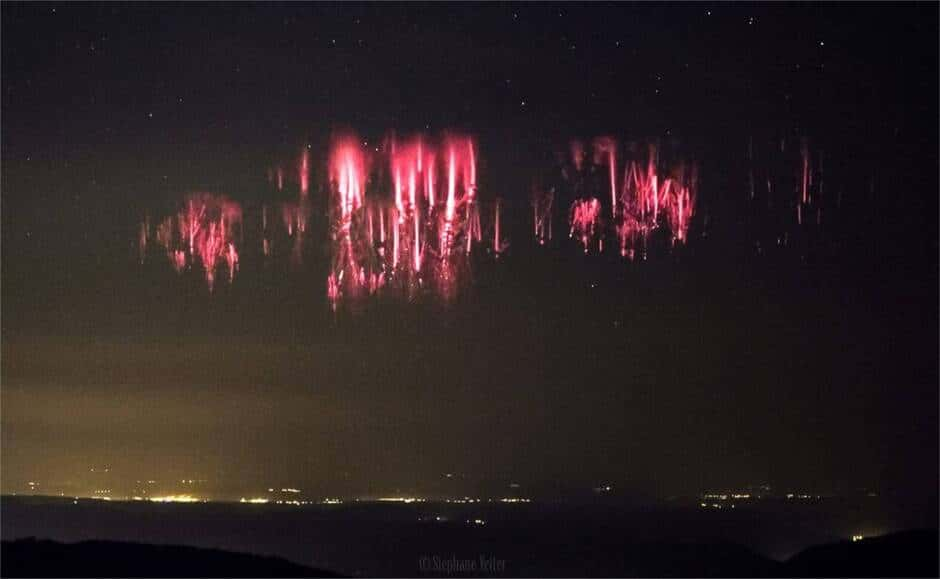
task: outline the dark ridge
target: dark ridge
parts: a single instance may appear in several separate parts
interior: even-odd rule
[[[342,577],[335,573],[299,565],[277,557],[263,556],[219,550],[175,545],[156,545],[109,541],[86,541],[74,543],[65,543],[28,538],[12,541],[3,541],[0,574],[4,577]]]
[[[938,562],[940,534],[937,529],[904,531],[854,542],[843,542],[809,547],[787,561],[784,567],[788,574],[793,576],[866,577],[937,577],[940,572]]]
[[[627,546],[622,552],[622,560],[613,566],[624,576],[697,577],[938,577],[938,530],[905,531],[855,542],[842,542],[810,547],[782,564],[735,545],[656,544]],[[29,538],[2,542],[2,577],[337,577],[341,575],[292,563],[281,558],[175,545],[155,545],[108,541],[87,541],[69,544]],[[605,576],[611,573],[610,561],[595,568],[586,553],[572,554],[570,561],[562,554],[556,559],[558,575]],[[511,571],[514,576],[545,576],[544,569],[529,569],[523,564]]]

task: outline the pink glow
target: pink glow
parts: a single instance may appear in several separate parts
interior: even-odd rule
[[[622,169],[622,182],[618,184],[617,142],[611,137],[600,137],[594,140],[594,153],[592,160],[595,166],[606,166],[608,174],[608,187],[611,197],[611,216],[610,231],[619,240],[618,247],[621,256],[632,259],[638,250],[645,251],[651,233],[661,227],[668,227],[673,245],[686,243],[696,205],[697,177],[694,165],[691,170],[679,162],[671,172],[660,165],[657,147],[650,144],[645,160],[634,159],[626,161]],[[596,198],[583,198],[575,201],[569,210],[570,237],[577,238],[585,252],[596,246],[599,251],[603,251],[607,231],[600,218],[599,203]],[[550,236],[550,216],[550,199],[547,194],[536,189],[533,195],[533,217],[536,240],[543,245]],[[572,162],[579,168],[584,162],[583,149],[579,141],[571,141]],[[562,173],[570,180],[580,177]],[[572,181],[572,188],[577,191],[577,185]]]
[[[611,216],[615,218],[617,213],[617,195],[618,197],[616,182],[616,160],[617,142],[611,137],[599,137],[594,144],[595,153],[594,164],[601,164],[606,162],[609,172],[610,191],[611,201]]]
[[[539,245],[543,245],[552,240],[554,193],[554,189],[545,190],[541,185],[535,184],[532,189],[531,202],[533,210],[533,220],[534,236]]]
[[[569,236],[573,238],[577,237],[583,248],[584,253],[588,253],[591,245],[595,242],[600,243],[598,236],[600,228],[599,224],[601,208],[599,201],[595,198],[577,200],[572,204],[570,221],[571,225]]]
[[[437,144],[423,135],[400,140],[393,136],[386,139],[383,156],[388,164],[387,177],[371,184],[368,196],[365,190],[366,171],[355,169],[353,178],[349,178],[349,167],[364,167],[366,163],[357,160],[365,155],[357,140],[350,137],[334,139],[330,155],[331,185],[336,201],[330,208],[334,219],[333,268],[331,289],[333,303],[379,292],[399,291],[411,299],[422,287],[455,289],[453,275],[457,268],[445,267],[444,263],[457,258],[451,247],[462,242],[465,253],[471,251],[474,242],[483,239],[475,201],[477,151],[473,139],[450,134]],[[447,177],[446,192],[443,200],[437,191],[437,175],[443,170]],[[362,183],[356,187],[349,186],[354,182]],[[360,192],[351,196],[352,188]]]
[[[577,171],[580,172],[583,168],[585,153],[584,144],[580,141],[576,140],[572,140],[570,144],[571,157]]]
[[[238,244],[241,236],[242,210],[240,205],[220,195],[200,193],[187,196],[182,210],[166,218],[157,226],[156,239],[166,252],[168,260],[175,270],[181,273],[197,256],[202,264],[206,281],[210,291],[214,288],[216,271],[221,261],[227,264],[229,282],[233,280],[238,267],[239,257]]]
[[[299,174],[300,192],[302,196],[306,196],[309,191],[309,155],[306,149],[302,152],[299,170]]]

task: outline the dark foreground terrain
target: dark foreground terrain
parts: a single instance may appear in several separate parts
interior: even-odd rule
[[[936,504],[874,498],[820,500],[794,504],[789,501],[762,500],[733,509],[704,509],[695,504],[664,503],[636,505],[607,501],[457,504],[436,502],[399,503],[349,502],[343,504],[298,506],[215,502],[186,504],[4,496],[0,502],[0,536],[4,541],[0,572],[7,576],[310,576],[324,570],[347,576],[519,576],[524,577],[689,576],[937,576]]]
[[[648,544],[627,546],[623,551],[620,567],[606,569],[606,573],[642,576],[816,577],[821,576],[866,577],[934,577],[938,575],[938,532],[934,530],[914,530],[853,542],[842,542],[812,547],[784,562],[778,562],[733,545]],[[337,577],[341,575],[292,563],[281,558],[259,556],[220,550],[170,545],[153,545],[107,541],[87,541],[69,544],[31,538],[2,542],[2,576],[7,577],[46,577],[65,576],[88,577],[173,577],[192,576],[215,577]],[[506,570],[458,567],[456,559],[445,558],[427,564],[426,575],[498,576],[506,574]],[[586,570],[593,571],[589,562],[584,561]]]
[[[102,541],[87,541],[69,544],[46,540],[22,539],[2,542],[2,566],[0,572],[5,577],[189,577],[339,577],[334,573],[303,566],[275,557],[268,557],[220,550],[171,545],[153,545],[124,542]]]

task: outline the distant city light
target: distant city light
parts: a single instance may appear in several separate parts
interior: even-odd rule
[[[148,498],[150,502],[165,503],[185,503],[208,502],[208,500],[199,498],[186,494],[180,495],[171,495],[152,497]]]
[[[246,499],[245,497],[241,497],[239,503],[260,504],[265,504],[270,502],[270,499],[260,497],[250,498]]]

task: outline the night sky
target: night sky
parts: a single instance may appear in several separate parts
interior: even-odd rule
[[[104,464],[127,478],[205,478],[221,489],[281,484],[336,494],[443,489],[442,473],[458,473],[469,486],[514,480],[533,489],[588,489],[604,482],[658,496],[757,483],[832,493],[871,489],[923,497],[937,490],[937,309],[938,83],[937,5],[698,4],[262,5],[4,3],[2,7],[2,481],[4,493],[29,481],[83,485],[90,468]],[[353,130],[371,143],[396,133],[463,131],[479,139],[480,197],[505,199],[509,250],[502,260],[475,264],[472,287],[451,304],[382,302],[364,311],[334,315],[325,299],[326,232],[313,236],[304,268],[261,268],[246,261],[234,282],[209,293],[197,276],[177,276],[164,262],[138,262],[136,231],[142,219],[196,191],[220,192],[256,208],[271,192],[265,170],[311,151],[314,208],[322,213],[328,143],[337,130]],[[600,136],[669,142],[699,162],[702,182],[694,237],[682,251],[637,263],[588,258],[566,244],[540,251],[530,236],[529,192],[534,177],[551,173],[556,152],[567,150],[569,139]],[[847,200],[812,246],[760,256],[739,225],[747,219],[745,157],[749,138],[771,155],[776,141],[804,137],[827,154],[827,182]]]

